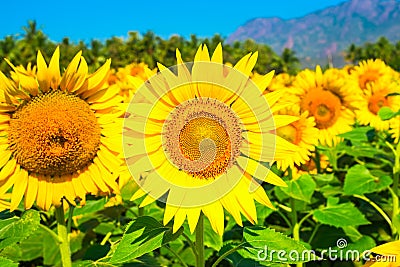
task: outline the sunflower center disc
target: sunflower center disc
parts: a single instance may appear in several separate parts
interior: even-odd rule
[[[316,89],[309,92],[302,100],[301,105],[302,110],[308,110],[315,118],[317,127],[320,129],[326,129],[335,124],[340,115],[341,109],[341,102],[340,98],[329,90]]]
[[[25,169],[31,172],[51,176],[62,175],[75,172],[82,169],[92,161],[96,154],[100,144],[100,129],[95,116],[87,103],[75,95],[70,95],[60,91],[52,91],[52,92],[35,97],[21,107],[14,113],[10,122],[10,129],[8,138],[11,150],[16,161]]]
[[[194,177],[205,179],[215,177],[225,172],[233,163],[236,157],[240,154],[241,132],[238,119],[229,107],[217,101],[208,99],[196,99],[182,104],[172,113],[170,119],[166,121],[164,134],[164,146],[172,163],[181,170],[186,172]]]
[[[368,102],[368,107],[369,111],[376,115],[377,115],[381,107],[382,108],[384,106],[389,106],[388,98],[386,96],[383,92],[378,92],[380,93],[376,93],[371,96]]]

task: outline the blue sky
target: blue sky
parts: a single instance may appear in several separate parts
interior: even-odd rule
[[[97,39],[102,40],[114,36],[125,37],[129,31],[136,31],[143,33],[149,30],[162,37],[167,38],[173,34],[177,34],[187,37],[191,34],[195,34],[200,37],[209,37],[217,33],[226,37],[247,21],[256,17],[280,17],[286,19],[300,17],[311,12],[344,2],[346,0],[276,0],[226,1],[210,0],[194,1],[188,0],[166,1],[155,0],[151,1],[109,1],[100,0],[91,2],[83,0],[55,1],[39,1],[24,0],[20,1],[3,1],[0,18],[0,38],[9,35],[23,33],[22,27],[27,25],[28,20],[36,20],[37,24],[51,40],[59,41],[67,35],[72,41]]]

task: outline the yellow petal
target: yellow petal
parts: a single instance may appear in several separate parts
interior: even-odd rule
[[[25,209],[30,209],[32,206],[36,198],[38,191],[38,178],[31,175],[29,175],[28,180],[28,186],[26,189],[25,197],[24,202]]]
[[[6,179],[11,175],[12,175],[16,167],[16,160],[14,159],[12,159],[8,161],[5,166],[1,169],[0,174],[0,182],[4,181]]]
[[[190,232],[193,233],[196,228],[200,214],[201,210],[201,208],[193,207],[195,208],[187,208],[187,215]]]
[[[26,190],[28,181],[28,172],[22,169],[19,169],[18,173],[14,173],[17,182],[14,185],[12,193],[10,208],[10,211],[14,211],[18,206],[21,201],[24,194]]]
[[[47,194],[47,185],[46,178],[44,177],[38,177],[38,187],[37,198],[36,202],[38,207],[39,207],[43,210],[45,210],[45,206]]]
[[[12,154],[12,152],[8,150],[4,151],[5,150],[1,151],[0,149],[0,168],[2,168],[9,160]]]
[[[370,251],[381,255],[400,255],[400,241],[392,241],[394,242],[389,242],[378,246],[374,248],[370,249]]]
[[[92,179],[95,183],[98,188],[103,192],[109,193],[109,189],[104,182],[98,168],[95,164],[92,164],[88,166],[89,174]]]
[[[56,192],[54,189],[54,184],[51,178],[47,178],[46,183],[46,194],[44,210],[49,210],[53,202],[53,194],[60,195],[60,192]],[[58,204],[61,205],[61,204],[62,203]]]
[[[207,205],[201,208],[204,214],[209,220],[212,227],[215,232],[221,236],[223,235],[224,229],[224,212],[221,203],[218,201],[215,202]]]
[[[211,62],[213,62],[223,64],[223,55],[222,46],[220,42],[215,49],[213,54],[211,58]]]
[[[69,88],[71,81],[74,82],[75,76],[76,71],[80,62],[81,58],[82,51],[79,51],[74,57],[67,67],[65,71],[61,80],[60,85],[61,90],[66,91],[70,91],[73,89],[79,89],[77,88]]]
[[[41,92],[46,92],[49,90],[50,86],[50,81],[48,73],[47,64],[39,49],[37,56],[37,78],[40,88]]]
[[[272,204],[264,190],[263,187],[258,187],[252,194],[254,199],[261,204],[262,204],[270,208],[275,210],[276,209]]]
[[[87,80],[88,84],[87,86],[88,90],[98,89],[103,85],[106,80],[108,73],[110,69],[111,59],[107,59],[107,60],[104,65],[103,65],[94,73],[89,76]]]
[[[257,82],[255,82],[257,86],[260,90],[260,92],[265,92],[263,91],[267,88],[271,81],[274,75],[275,71],[271,71],[265,75],[264,75],[257,80]]]
[[[64,184],[64,183],[60,181],[56,182],[53,182],[52,185],[53,189],[52,189],[54,192],[52,196],[52,203],[55,207],[59,207],[61,204],[62,199],[64,195],[64,189],[65,191]]]
[[[173,233],[177,232],[184,222],[186,218],[186,209],[182,208],[179,208],[176,213],[174,217],[173,229]]]
[[[175,215],[179,208],[175,206],[167,204],[166,204],[164,213],[163,222],[164,225],[167,225],[170,221]]]
[[[90,194],[96,195],[98,192],[98,188],[93,181],[90,174],[88,169],[86,169],[86,170],[81,173],[80,172],[79,178],[83,186],[87,193],[92,193]]]
[[[59,62],[60,54],[58,45],[56,49],[54,52],[49,64],[48,71],[48,78],[50,81],[50,87],[54,89],[58,89],[59,84],[60,80],[60,73]]]

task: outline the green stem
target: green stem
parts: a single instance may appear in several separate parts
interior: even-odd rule
[[[182,235],[186,240],[190,246],[193,252],[195,257],[197,258],[197,253],[196,248],[194,244],[188,235],[183,232],[182,231]]]
[[[199,217],[195,232],[196,232],[196,238],[195,245],[197,253],[196,262],[196,267],[203,267],[205,266],[204,247],[204,215],[201,213]]]
[[[139,207],[138,210],[138,216],[141,217],[139,216],[144,216],[144,207]]]
[[[74,206],[68,202],[69,206],[68,220],[67,223],[67,232],[70,233],[71,233],[71,228],[73,216],[73,213],[75,206]]]
[[[180,256],[180,255],[167,245],[167,246],[164,247],[169,251],[179,260],[182,265],[182,266],[187,267],[188,267],[188,266]]]
[[[65,221],[63,204],[62,203],[60,207],[56,207],[55,212],[56,219],[57,223],[57,229],[58,235],[60,242],[59,247],[61,256],[62,264],[63,267],[70,267],[72,266],[71,257],[70,246],[66,223]]]
[[[315,236],[320,226],[320,224],[317,224],[314,228],[309,238],[307,243],[309,243],[309,245]]]
[[[392,188],[389,188],[389,190],[392,196],[392,205],[393,207],[391,220],[392,220],[391,228],[392,232],[392,237],[395,238],[395,236],[398,232],[398,230],[396,226],[398,221],[397,215],[399,214],[399,198]]]
[[[291,222],[281,211],[277,210],[276,209],[277,214],[279,214],[281,218],[285,221],[289,228],[292,228]]]
[[[215,261],[211,267],[217,267],[220,262],[229,255],[233,253],[242,248],[242,244],[239,245],[229,250],[224,253]]]
[[[381,207],[380,207],[375,203],[366,197],[361,195],[352,195],[355,197],[363,200],[370,204],[371,206],[375,208],[378,212],[385,220],[389,225],[392,229],[392,222],[389,216],[385,213]]]

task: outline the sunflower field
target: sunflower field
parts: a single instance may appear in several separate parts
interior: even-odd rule
[[[382,46],[350,47],[345,57],[352,62],[340,68],[328,65],[302,69],[294,52],[286,49],[279,56],[267,46],[248,41],[226,45],[221,37],[185,40],[175,36],[166,41],[149,32],[141,37],[133,32],[127,40],[115,38],[102,42],[93,40],[90,45],[72,43],[66,38],[60,43],[51,42],[31,21],[22,38],[10,36],[0,42],[0,108],[0,266],[10,267],[25,266],[171,266],[175,267],[230,266],[400,266],[400,220],[399,199],[400,153],[400,77],[397,45],[387,45],[392,57],[380,57],[375,48]]]

